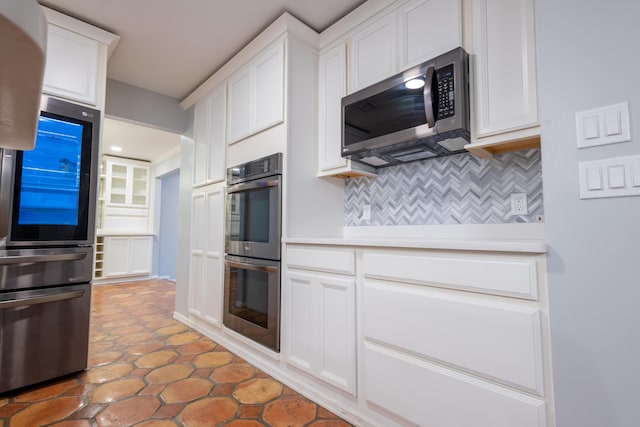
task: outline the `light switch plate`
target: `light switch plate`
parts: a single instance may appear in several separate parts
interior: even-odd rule
[[[610,158],[591,161],[579,162],[580,199],[612,197],[631,196],[640,196],[640,155],[622,157]]]
[[[629,112],[629,107],[627,102],[622,103],[576,113],[577,148],[585,148],[602,145],[630,141]]]

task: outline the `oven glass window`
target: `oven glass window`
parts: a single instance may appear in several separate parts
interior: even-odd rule
[[[268,301],[269,273],[231,267],[229,278],[229,294],[227,295],[230,314],[234,315],[263,328],[267,329],[268,323]]]
[[[269,201],[270,193],[274,188],[259,188],[230,194],[232,197],[230,207],[230,239],[233,241],[248,241],[265,243],[269,241]]]

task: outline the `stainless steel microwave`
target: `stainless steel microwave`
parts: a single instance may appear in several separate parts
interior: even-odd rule
[[[464,145],[469,142],[469,97],[468,54],[459,47],[378,83],[342,98],[342,156],[376,167],[381,167],[464,152]]]

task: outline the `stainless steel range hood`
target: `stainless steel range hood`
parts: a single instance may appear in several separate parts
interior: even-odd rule
[[[0,0],[0,147],[4,147],[22,150],[31,150],[34,146],[44,71],[47,34],[47,22],[41,6],[34,0]]]

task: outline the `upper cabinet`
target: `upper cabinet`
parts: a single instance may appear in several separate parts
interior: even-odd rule
[[[368,25],[353,35],[350,40],[350,56],[351,70],[350,92],[354,92],[392,75],[398,70],[396,26],[396,17],[393,13],[379,19]]]
[[[103,156],[102,169],[100,185],[100,196],[98,206],[98,227],[100,233],[147,233],[149,228],[149,210],[151,194],[150,187],[150,167],[148,162],[127,159],[107,156]]]
[[[472,92],[472,143],[465,148],[484,157],[510,149],[527,148],[539,146],[539,128],[537,108],[537,90],[533,0],[475,0],[468,2],[471,14],[471,46],[467,47],[472,51],[471,72]]]
[[[261,55],[234,74],[228,82],[228,91],[227,144],[233,143],[274,125],[282,122],[284,117],[284,51],[283,42],[280,40],[264,51]]]
[[[453,49],[461,45],[461,5],[459,0],[454,1],[448,0],[415,0],[409,2],[398,10],[400,33],[400,48],[399,52],[400,70],[406,69],[430,59],[438,55]]]
[[[319,60],[319,175],[339,175],[352,176],[372,173],[374,169],[355,163],[341,156],[341,100],[346,94],[347,81],[346,80],[347,70],[346,45],[342,43],[321,54]]]
[[[43,92],[96,107],[104,111],[107,60],[109,53],[114,49],[119,37],[100,29],[49,9],[44,8],[48,23],[48,35],[45,71],[43,85]]]
[[[226,126],[226,85],[221,85],[198,102],[195,107],[194,128],[194,141],[195,139],[193,185],[198,186],[225,180],[225,148]]]
[[[395,10],[357,29],[350,39],[350,82],[349,93],[359,90],[412,66],[420,63],[461,45],[462,38],[461,23],[461,0],[413,0]]]

